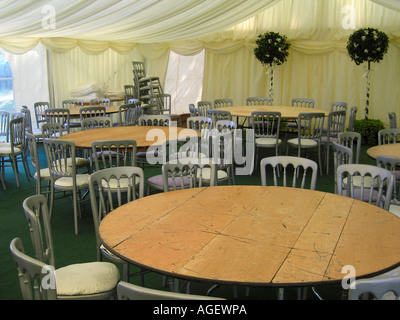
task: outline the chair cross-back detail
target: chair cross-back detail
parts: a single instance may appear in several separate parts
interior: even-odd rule
[[[86,118],[94,117],[98,117],[100,116],[105,117],[106,115],[106,107],[104,106],[91,106],[89,107],[84,107],[79,109],[80,119],[81,121]]]
[[[400,142],[400,128],[386,128],[388,129],[383,129],[378,132],[378,143],[379,145],[388,144],[393,144],[398,142],[399,140]]]

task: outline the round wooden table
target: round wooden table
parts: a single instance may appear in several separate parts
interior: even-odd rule
[[[323,113],[327,116],[329,115],[329,111],[320,109],[299,107],[287,106],[267,106],[263,105],[259,106],[236,106],[221,108],[217,110],[230,111],[232,116],[241,117],[247,117],[245,118],[251,117],[251,113],[254,111],[277,111],[281,112],[281,117],[287,119],[297,119],[300,113],[315,112],[319,112]]]
[[[396,143],[394,144],[390,144],[380,145],[372,147],[367,150],[367,154],[374,159],[377,159],[378,156],[381,155],[393,157],[399,157],[400,159],[400,143]]]
[[[349,265],[353,266],[357,277],[377,274],[397,266],[400,261],[400,219],[387,211],[373,205],[349,198],[329,193],[292,188],[252,186],[218,186],[168,192],[141,198],[120,207],[109,213],[102,221],[99,229],[101,241],[109,250],[128,262],[159,273],[182,279],[207,281],[212,283],[239,284],[249,286],[276,286],[281,287],[340,282],[344,278],[343,267]]]
[[[92,142],[96,140],[107,140],[114,139],[118,140],[123,139],[135,139],[138,147],[148,147],[152,145],[160,145],[167,139],[184,139],[188,137],[197,136],[201,133],[194,130],[178,127],[133,126],[117,126],[119,127],[100,128],[98,129],[82,130],[67,134],[62,136],[62,139],[74,141],[76,147],[81,148],[90,149],[92,146]]]

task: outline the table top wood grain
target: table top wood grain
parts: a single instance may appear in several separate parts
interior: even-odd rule
[[[266,111],[270,112],[273,111],[277,111],[281,112],[281,117],[288,119],[297,119],[300,113],[315,112],[319,112],[323,113],[327,116],[329,115],[329,111],[321,109],[310,108],[289,106],[272,106],[259,105],[255,106],[236,106],[221,108],[217,110],[221,110],[230,111],[232,116],[243,117],[251,117],[251,113],[254,111]]]
[[[368,149],[367,150],[367,154],[374,159],[378,159],[376,158],[380,155],[395,157],[399,157],[400,159],[400,143],[397,143],[393,144],[388,144],[375,146]]]
[[[347,265],[354,266],[357,277],[376,274],[398,265],[400,261],[400,219],[391,213],[373,205],[349,198],[329,193],[294,188],[251,186],[218,186],[168,192],[141,198],[118,208],[107,215],[100,224],[100,237],[103,244],[118,256],[138,266],[178,278],[255,286],[275,286],[304,285],[340,282],[345,275],[341,269]]]

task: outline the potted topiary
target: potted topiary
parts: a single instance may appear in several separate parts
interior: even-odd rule
[[[266,32],[266,33],[259,35],[256,41],[256,46],[254,50],[255,57],[267,68],[267,75],[269,72],[270,78],[269,99],[271,104],[273,104],[274,96],[274,90],[273,92],[274,85],[273,72],[275,67],[280,65],[284,63],[287,59],[289,52],[290,45],[287,41],[287,37],[278,33],[274,32]]]
[[[358,65],[367,62],[367,70],[365,75],[366,81],[366,90],[365,113],[365,119],[368,120],[369,106],[371,70],[371,62],[379,63],[387,52],[389,45],[389,41],[388,37],[384,32],[371,28],[363,28],[356,31],[349,37],[347,45],[347,50],[351,59]]]

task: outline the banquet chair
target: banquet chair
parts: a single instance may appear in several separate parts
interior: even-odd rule
[[[187,159],[177,160],[173,160],[162,165],[163,187],[163,191],[165,192],[182,189],[189,188],[203,187],[203,170],[208,169],[211,173],[207,172],[205,176],[207,185],[211,186],[215,186],[216,176],[216,165],[207,159],[203,162],[199,159],[191,159]]]
[[[171,126],[171,117],[167,115],[141,115],[138,122],[139,126]]]
[[[137,98],[137,92],[134,85],[124,85],[124,103],[127,104],[129,99],[133,99]]]
[[[393,277],[378,277],[359,279],[355,280],[350,287],[348,291],[348,299],[351,300],[399,300],[400,294],[400,276],[395,276]]]
[[[10,116],[9,112],[5,111],[0,111],[0,143],[3,142],[9,142],[9,126]]]
[[[54,248],[50,218],[48,211],[47,201],[43,195],[35,195],[27,198],[23,201],[23,208],[28,222],[35,258],[40,261],[52,267],[55,272],[55,280],[57,299],[109,299],[115,297],[117,284],[120,279],[120,273],[117,267],[113,263],[107,262],[90,262],[71,264],[60,268],[56,268],[55,258],[56,256]]]
[[[99,128],[104,128],[111,127],[112,125],[112,121],[111,117],[103,116],[93,116],[95,117],[90,117],[82,119],[81,124],[82,131],[83,130],[85,130]]]
[[[194,106],[196,105],[190,104],[189,107],[189,111],[190,117],[200,116],[200,111],[199,109]]]
[[[228,111],[219,110],[215,109],[212,109],[207,111],[206,116],[212,119],[213,127],[214,129],[217,121],[220,120],[228,120],[232,121],[232,117],[230,112]]]
[[[37,128],[40,129],[42,124],[47,123],[44,111],[50,108],[49,103],[50,102],[35,102],[34,105],[34,109],[36,120]]]
[[[100,106],[109,107],[110,105],[110,99],[108,98],[100,98],[96,99],[91,99],[89,102],[91,107],[92,106]]]
[[[74,107],[83,107],[84,105],[84,101],[81,99],[70,99],[62,101],[62,108],[66,108],[66,109]],[[72,129],[80,129],[80,124],[79,120],[73,121],[72,119],[69,123],[69,128]]]
[[[131,103],[125,104],[120,106],[119,109],[119,123],[114,123],[113,126],[129,126],[138,125],[138,122],[139,118],[143,113],[140,102],[133,102]]]
[[[134,284],[123,281],[119,281],[117,288],[118,300],[223,300],[225,299],[214,297],[189,294],[158,290],[149,288],[141,287]]]
[[[372,165],[360,164],[344,164],[337,167],[337,194],[350,197],[356,199],[367,202],[388,210],[391,202],[393,189],[394,178],[392,174],[389,170]],[[343,181],[346,177],[348,179],[344,185]],[[369,182],[367,179],[375,181],[373,183]],[[357,184],[353,183],[357,180]]]
[[[270,105],[270,103],[269,98],[265,97],[250,97],[246,99],[246,105],[250,106],[254,106],[265,105],[265,106]]]
[[[197,130],[199,131],[203,129],[212,129],[212,119],[208,117],[198,116],[191,116],[187,118],[187,128],[190,129]]]
[[[202,116],[207,116],[207,111],[213,109],[213,105],[211,101],[198,101],[197,104],[197,108],[199,109],[200,113],[199,115]]]
[[[68,109],[61,108],[57,108],[55,109],[47,109],[43,112],[45,112],[46,123],[58,123],[63,125],[65,131],[68,133],[70,132],[70,110]]]
[[[325,145],[325,157],[326,173],[328,176],[329,172],[330,152],[330,148],[333,142],[338,142],[338,137],[339,133],[344,132],[346,117],[346,111],[342,110],[337,111],[331,111],[328,116],[328,122],[326,130],[326,134],[323,134],[320,139],[323,148]]]
[[[99,226],[102,220],[108,213],[124,204],[143,197],[144,195],[144,173],[141,168],[130,166],[124,166],[122,167],[111,167],[99,170],[91,174],[89,178],[89,189],[91,205],[96,237],[96,242],[97,260],[101,261],[103,256],[112,261],[123,265],[123,280],[129,281],[129,264],[112,253],[100,243]]]
[[[209,136],[208,140],[210,147],[210,158],[212,162],[216,165],[216,177],[215,186],[222,182],[227,181],[229,185],[235,185],[235,171],[233,158],[234,152],[234,145],[235,135],[229,130],[224,130],[222,131],[217,131],[213,133]],[[211,172],[206,167],[203,171],[203,182],[211,181]],[[204,146],[202,146],[202,154],[208,154],[204,151]],[[203,140],[207,140],[206,136]],[[206,175],[208,171],[208,178]]]
[[[33,128],[32,123],[31,113],[29,109],[25,106],[21,106],[20,111],[23,115],[24,113],[25,123],[25,131],[28,132],[28,131],[34,134],[36,138],[36,139],[40,140],[42,137],[42,133],[40,128]]]
[[[300,113],[298,117],[297,124],[298,128],[297,131],[297,138],[289,139],[287,142],[287,149],[286,153],[288,156],[289,149],[293,148],[297,149],[297,156],[300,157],[301,156],[301,152],[304,148],[304,150],[317,149],[318,155],[318,165],[320,170],[320,174],[322,175],[321,156],[321,135],[324,121],[325,113]]]
[[[261,185],[264,186],[272,185],[277,186],[290,187],[315,190],[316,186],[318,167],[317,163],[314,161],[306,158],[287,156],[274,156],[263,158],[260,163],[261,175]],[[269,175],[268,173],[270,168],[272,170],[273,184],[268,182],[267,178]]]
[[[94,106],[84,107],[79,109],[80,119],[81,122],[84,119],[92,117],[97,117],[101,116],[102,117],[106,117],[106,107],[104,106],[99,106]]]
[[[78,217],[80,216],[81,208],[81,190],[88,190],[88,173],[78,173],[77,170],[75,145],[73,141],[65,140],[57,138],[59,139],[44,139],[44,146],[51,179],[50,192],[50,217],[52,217],[54,206],[54,199],[55,201],[54,190],[72,192],[74,221],[74,228],[75,234],[78,234]]]
[[[352,150],[348,147],[344,145],[342,145],[338,143],[333,143],[334,159],[334,188],[335,188],[334,192],[337,193],[337,169],[339,165],[345,164],[349,164],[353,163],[353,154]],[[344,184],[346,184],[346,181],[344,181]]]
[[[35,170],[34,178],[36,181],[36,194],[46,193],[46,197],[50,190],[50,183],[51,179],[50,176],[50,172],[48,168],[41,168],[38,149],[36,136],[31,133],[27,132],[26,135],[26,141],[30,155],[31,163],[32,166]],[[48,189],[42,193],[42,188]],[[46,183],[43,187],[42,183]]]
[[[163,93],[164,94],[159,94],[155,95],[155,101],[157,106],[158,112],[161,115],[167,115],[172,119],[177,120],[178,127],[179,126],[181,126],[180,114],[172,114],[171,111],[171,96],[172,95]]]
[[[400,158],[381,155],[377,157],[377,166],[388,170],[392,173],[394,178],[393,185],[392,197],[391,202],[389,207],[389,211],[397,215],[399,214],[400,204],[400,170],[398,170],[400,163]]]
[[[215,101],[214,99],[213,107],[214,105],[213,109],[216,109],[228,107],[232,107],[233,105],[233,100],[231,99],[216,99]]]
[[[397,128],[397,124],[396,113],[394,112],[389,112],[388,114],[390,126],[391,129],[393,129]]]
[[[388,129],[383,129],[378,132],[378,145],[391,144],[397,143],[399,141],[400,135],[400,128],[386,128]]]
[[[291,100],[291,106],[301,107],[310,108],[314,108],[314,106],[315,104],[313,99],[303,98],[295,98]]]
[[[349,120],[348,125],[348,130],[349,132],[353,132],[354,131],[355,121],[356,121],[357,107],[354,106],[350,108]]]
[[[137,145],[136,141],[132,139],[115,140],[109,139],[111,140],[97,140],[92,142],[92,152],[94,163],[95,171],[107,168],[115,167],[136,166],[136,161]]]
[[[343,102],[333,102],[331,105],[331,112],[334,111],[347,111],[347,103]]]
[[[283,141],[279,138],[281,123],[281,112],[271,112],[253,111],[251,114],[251,125],[254,131],[255,143],[255,163],[257,167],[259,163],[258,158],[260,150],[264,148],[269,149],[274,149],[275,156],[279,156],[279,151]]]
[[[22,162],[28,182],[31,175],[27,159],[27,154],[25,136],[25,120],[23,116],[18,116],[11,120],[9,124],[10,133],[10,139],[9,143],[4,143],[0,144],[0,172],[3,176],[2,180],[5,180],[5,168],[10,167],[13,169],[16,180],[17,187],[20,187],[18,175],[18,162]],[[11,163],[8,165],[5,163],[7,162]]]
[[[353,163],[359,163],[359,161],[361,150],[362,137],[360,133],[356,132],[349,131],[345,132],[342,132],[338,134],[338,143],[345,146],[350,148],[353,154]]]

